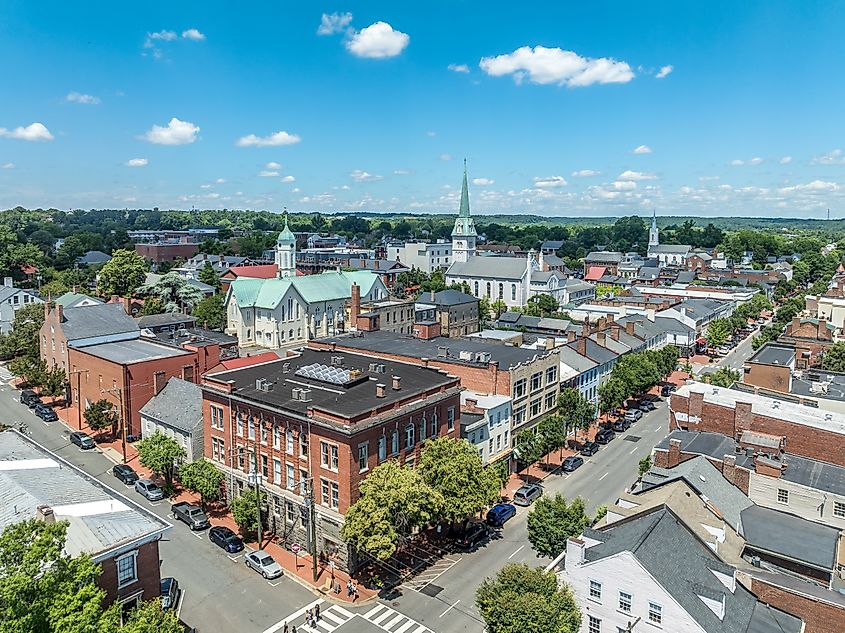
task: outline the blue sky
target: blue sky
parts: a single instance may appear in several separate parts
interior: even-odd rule
[[[845,215],[845,161],[842,117],[845,4],[818,2],[604,2],[465,2],[245,3],[237,10],[222,2],[69,3],[4,0],[0,12],[0,206],[230,208],[306,211],[378,211],[449,212],[456,209],[463,157],[469,160],[473,212],[566,215],[676,214],[693,216],[750,215],[814,217]]]

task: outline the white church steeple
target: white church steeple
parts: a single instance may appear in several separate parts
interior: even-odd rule
[[[656,218],[656,208],[653,212],[653,216],[650,230],[649,231],[649,239],[648,246],[649,248],[654,247],[659,245],[659,232],[657,227]]]
[[[452,232],[452,262],[467,262],[468,258],[476,255],[476,244],[477,232],[470,214],[468,191],[466,160],[464,160],[464,169],[459,214],[455,221],[454,228]]]
[[[296,238],[288,226],[287,214],[286,213],[283,231],[279,234],[275,248],[275,261],[278,271],[278,278],[293,277],[296,275]]]

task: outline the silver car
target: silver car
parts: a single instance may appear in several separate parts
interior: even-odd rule
[[[142,479],[135,482],[134,486],[135,490],[150,501],[161,501],[164,497],[164,493],[163,489],[153,482],[147,479]]]
[[[283,574],[283,569],[273,558],[270,554],[262,551],[249,552],[245,557],[245,564],[259,573],[266,579],[271,579],[279,577]]]

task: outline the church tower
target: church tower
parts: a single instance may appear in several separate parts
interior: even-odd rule
[[[651,227],[649,231],[649,240],[648,245],[649,249],[650,249],[659,245],[659,233],[656,222],[656,210],[654,210],[653,215]]]
[[[476,255],[476,244],[477,232],[470,214],[468,191],[466,159],[464,162],[464,170],[459,213],[452,232],[452,262],[466,262],[468,258]]]
[[[275,248],[275,261],[278,271],[278,278],[293,277],[296,275],[296,238],[288,226],[287,214],[283,229],[278,236]]]

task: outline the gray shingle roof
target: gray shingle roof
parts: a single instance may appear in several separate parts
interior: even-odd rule
[[[74,307],[78,307],[78,304],[84,301],[92,302],[97,305],[104,303],[100,299],[80,293],[72,292],[68,292],[53,300],[58,305],[62,305],[65,309]]]
[[[101,264],[109,261],[113,258],[109,254],[96,250],[92,250],[87,252],[83,255],[77,258],[76,263],[87,265],[94,264]]]
[[[585,258],[585,262],[589,263],[593,262],[614,263],[620,263],[624,255],[620,252],[599,251],[595,251],[589,253]]]
[[[179,314],[165,313],[160,314],[146,315],[136,318],[135,320],[140,328],[160,327],[164,326],[184,324],[188,324],[188,327],[192,327],[196,323],[197,319],[192,316]]]
[[[450,306],[477,303],[478,299],[470,295],[454,289],[448,289],[435,293],[433,303],[438,306]]]
[[[63,311],[64,319],[62,326],[62,331],[69,342],[80,339],[126,333],[139,331],[138,325],[133,318],[127,315],[121,303],[69,308]]]
[[[650,253],[668,253],[672,254],[677,253],[683,254],[687,253],[691,250],[691,246],[687,245],[662,245],[652,246],[648,249]]]
[[[563,346],[559,348],[560,361],[579,372],[581,374],[599,365],[592,360],[578,353],[576,349],[567,346]]]
[[[476,277],[488,279],[500,279],[519,280],[525,275],[527,268],[527,258],[513,257],[469,257],[467,262],[452,262],[446,274],[451,277]]]
[[[177,378],[173,376],[159,394],[151,399],[140,411],[141,415],[149,417],[161,423],[185,432],[193,432],[203,424],[202,403],[202,395],[201,388],[196,384]]]

